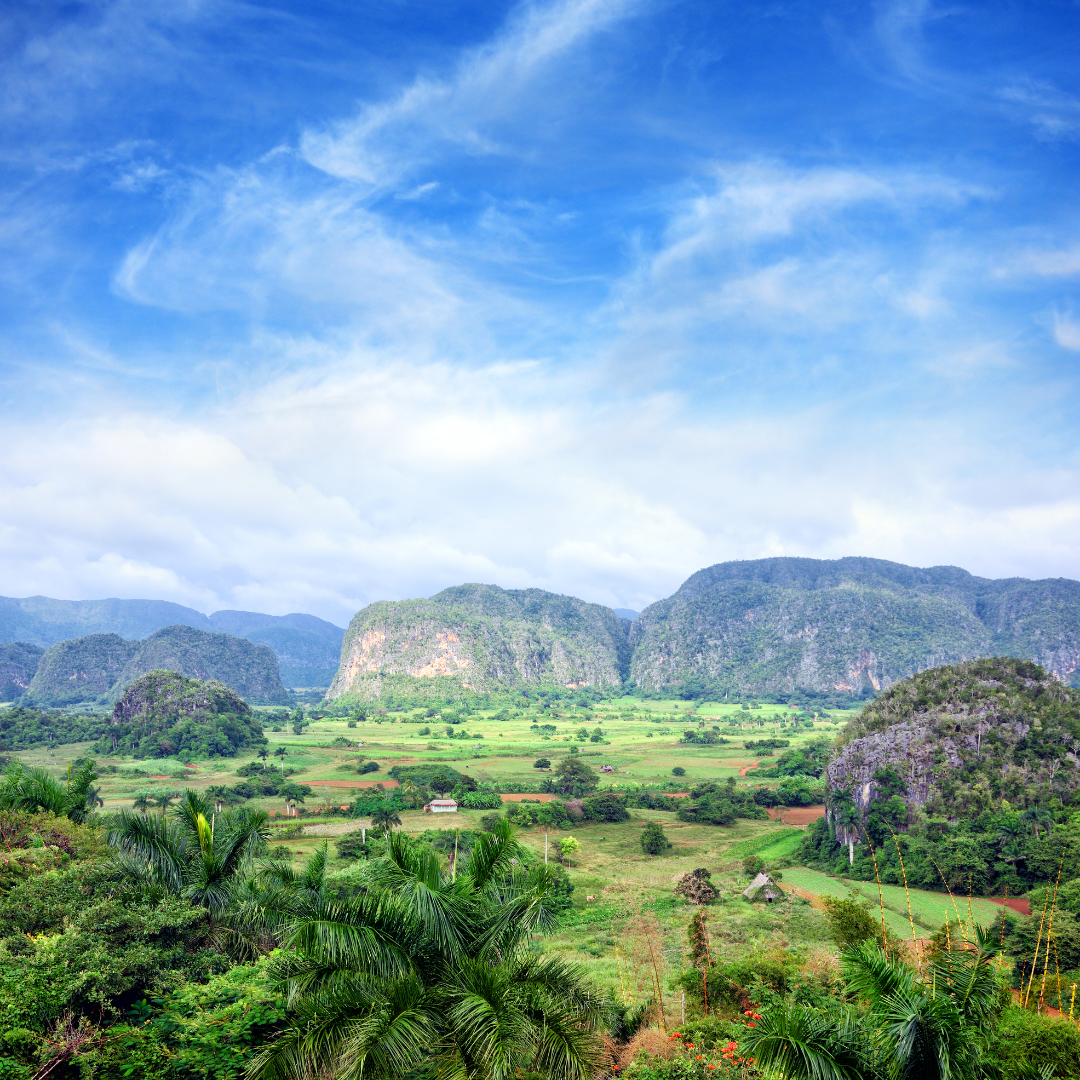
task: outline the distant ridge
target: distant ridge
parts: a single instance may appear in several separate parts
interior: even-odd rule
[[[269,647],[277,657],[283,682],[288,686],[328,687],[338,665],[344,629],[312,615],[298,613],[276,616],[247,611],[221,610],[209,615],[169,601],[113,599],[72,601],[36,596],[20,599],[0,596],[0,642],[25,643],[44,648],[93,634],[114,634],[128,641],[141,640],[166,627],[180,625],[214,633],[228,633]],[[25,682],[25,665],[13,667],[6,686],[8,693],[21,682]]]
[[[717,564],[693,574],[673,596],[649,606],[631,626],[631,678],[647,691],[679,690],[689,695],[871,694],[926,669],[983,657],[1004,656],[1035,660],[1062,681],[1076,682],[1080,660],[1080,582],[1069,579],[983,579],[956,567],[917,568],[877,559],[853,557],[836,560],[778,558]]]
[[[45,651],[22,699],[25,703],[50,706],[68,705],[89,701],[116,701],[127,687],[151,671],[170,670],[192,679],[219,681],[251,704],[287,704],[291,700],[281,681],[276,658],[270,648],[230,634],[208,632],[179,624],[156,631],[143,641],[129,641],[115,634],[93,634],[57,643]]]

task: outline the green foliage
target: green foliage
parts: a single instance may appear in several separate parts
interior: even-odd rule
[[[18,751],[41,745],[53,745],[97,739],[107,730],[110,722],[108,716],[79,714],[64,712],[49,712],[33,708],[19,706],[0,710],[0,750]]]
[[[96,752],[106,753],[121,749],[138,758],[183,755],[203,757],[233,756],[241,749],[266,745],[259,721],[246,702],[222,683],[188,679],[174,671],[153,671],[137,680],[116,703],[109,731],[95,747]]]
[[[446,872],[431,849],[393,834],[384,857],[366,864],[363,891],[330,907],[317,904],[299,918],[293,936],[295,952],[281,954],[269,966],[274,986],[292,992],[295,1010],[288,1027],[253,1059],[251,1079],[370,1073],[374,1075],[509,1075],[517,1068],[535,1063],[552,1080],[584,1080],[600,1066],[596,1034],[606,1016],[599,996],[579,971],[555,956],[539,956],[528,947],[531,936],[553,924],[551,870],[541,864],[528,866],[506,823],[497,832],[480,835],[454,875]]]
[[[537,769],[550,769],[551,763],[549,759],[541,757],[535,760],[533,767]]]
[[[667,838],[661,825],[656,821],[648,821],[643,829],[640,838],[641,850],[647,855],[661,855],[670,850],[673,846]]]
[[[59,782],[44,767],[24,765],[21,761],[8,766],[0,778],[0,810],[44,811],[59,816],[64,816],[77,823],[85,821],[91,813],[93,799],[91,786],[97,775],[94,760],[81,760],[70,767],[66,783]]]
[[[1066,1020],[1040,1016],[1013,1005],[1005,1009],[994,1029],[989,1042],[988,1064],[992,1070],[999,1070],[1005,1076],[1033,1075],[1048,1067],[1051,1077],[1080,1077],[1080,1030]]]
[[[583,800],[583,809],[586,820],[608,822],[619,822],[629,820],[630,815],[627,810],[625,800],[617,794],[609,790]]]
[[[528,802],[524,800],[507,804],[506,811],[506,818],[512,824],[519,827],[537,827],[551,829],[566,829],[572,827],[574,823],[567,810],[565,803],[556,799],[543,803]]]
[[[684,776],[686,772],[685,768],[681,766],[676,766],[672,768],[672,775],[679,777]]]
[[[869,941],[881,942],[882,928],[881,923],[866,900],[859,897],[853,896],[846,899],[831,897],[822,897],[821,901],[832,939],[840,949],[853,948]]]
[[[750,790],[737,788],[733,778],[721,784],[711,782],[693,785],[688,799],[681,800],[677,815],[679,820],[701,824],[732,825],[737,818],[758,819],[768,818],[766,812],[758,806]]]
[[[578,798],[589,795],[599,786],[599,775],[588,765],[578,757],[569,756],[560,760],[552,778],[544,781],[542,785],[544,790],[559,794],[567,797]]]

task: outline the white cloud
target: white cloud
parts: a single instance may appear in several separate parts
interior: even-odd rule
[[[1069,316],[1059,313],[1055,313],[1054,326],[1054,336],[1057,343],[1064,348],[1074,351],[1080,351],[1080,324]]]
[[[450,78],[420,77],[392,100],[365,107],[358,116],[323,130],[306,130],[301,140],[301,151],[311,164],[334,176],[377,189],[393,186],[446,145],[471,154],[486,155],[506,150],[491,127],[509,116],[519,120],[525,96],[534,110],[543,109],[543,97],[535,93],[537,81],[551,75],[553,68],[587,40],[625,18],[641,5],[641,0],[559,0],[548,5],[524,4],[505,28],[491,42],[464,54]]]

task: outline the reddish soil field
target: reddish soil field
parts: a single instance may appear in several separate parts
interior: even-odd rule
[[[1028,915],[1031,913],[1030,902],[1027,898],[999,898],[991,897],[986,899],[993,903],[1003,905],[1014,911],[1023,915]]]
[[[823,805],[804,807],[805,808],[768,808],[767,813],[770,819],[782,821],[786,824],[801,826],[807,826],[825,815],[825,809]]]
[[[550,794],[511,793],[507,794],[505,793],[500,796],[503,802],[537,801],[542,802],[552,801],[556,796]]]

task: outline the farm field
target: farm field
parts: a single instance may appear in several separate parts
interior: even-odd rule
[[[585,710],[575,706],[541,711],[534,709],[499,720],[506,712],[475,713],[449,729],[437,716],[427,717],[424,710],[361,722],[350,728],[346,719],[318,718],[299,737],[290,730],[267,730],[271,766],[282,762],[273,752],[285,748],[284,766],[298,771],[291,779],[314,789],[305,809],[350,802],[359,786],[394,785],[385,773],[396,764],[443,762],[477,779],[528,792],[537,790],[547,772],[533,767],[537,759],[546,758],[555,764],[575,746],[583,760],[597,770],[608,764],[614,770],[601,776],[601,786],[628,784],[668,784],[671,791],[685,791],[696,782],[734,778],[740,786],[765,782],[740,773],[757,762],[768,765],[770,754],[745,750],[744,741],[781,737],[797,747],[814,738],[834,736],[851,713],[839,709],[792,732],[786,721],[793,712],[777,705],[747,711],[736,705],[622,698]],[[137,792],[178,791],[238,783],[236,770],[256,758],[251,751],[232,758],[201,760],[188,765],[175,759],[133,760],[129,757],[101,757],[98,764],[105,768],[98,782],[106,810],[129,804]],[[89,750],[89,742],[21,751],[13,757],[63,772],[70,761]],[[717,726],[727,745],[681,744],[680,738],[686,729],[709,730]],[[284,813],[284,800],[271,798],[251,801],[273,813]],[[377,761],[380,771],[357,776],[359,759]],[[676,766],[686,770],[683,776],[672,775]],[[335,740],[346,740],[353,745],[334,745]],[[601,741],[590,741],[599,728]],[[543,733],[540,724],[555,730]]]
[[[1003,908],[985,899],[956,896],[910,888],[911,919],[915,922],[916,936],[924,937],[937,930],[947,919],[967,921],[970,912],[976,923],[989,924],[1002,917]],[[866,899],[877,909],[879,902],[877,883],[834,878],[821,872],[803,867],[793,867],[783,871],[783,885],[797,887],[816,896],[848,897],[853,892]],[[910,939],[911,933],[905,890],[901,886],[881,885],[881,897],[885,907],[886,925],[902,939]]]

